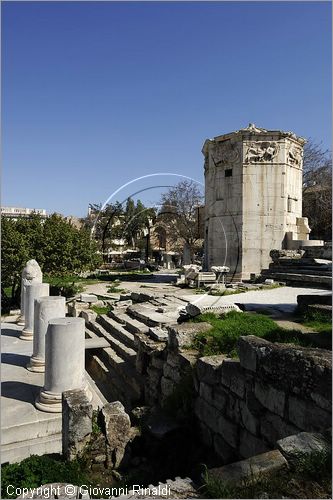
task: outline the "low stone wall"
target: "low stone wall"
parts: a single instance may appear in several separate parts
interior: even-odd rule
[[[169,336],[168,343],[157,348],[152,345],[145,346],[145,363],[140,364],[145,380],[146,403],[154,406],[165,405],[172,394],[179,393],[179,404],[181,404],[181,392],[185,387],[183,382],[192,377],[192,389],[194,410],[203,443],[214,450],[225,464],[272,450],[279,439],[305,431],[322,431],[331,426],[331,353],[325,350],[304,348],[281,344],[274,344],[253,336],[242,337],[239,341],[239,359],[230,359],[222,355],[197,358],[197,352],[188,349],[195,334],[210,327],[205,323],[186,323],[168,328]],[[144,350],[141,344],[140,353]]]
[[[137,358],[136,367],[140,374],[145,377],[145,403],[153,406],[163,405],[182,382],[186,378],[192,373],[192,368],[197,360],[197,352],[188,349],[194,336],[200,332],[207,331],[211,326],[207,323],[186,323],[168,327],[168,343],[156,342],[147,338],[147,336],[138,334],[136,340],[138,353]]]
[[[212,447],[226,464],[238,458],[247,458],[274,448],[279,439],[303,431],[322,431],[331,426],[331,357],[329,352],[321,349],[295,348],[281,344],[273,344],[253,336],[240,338],[239,345],[239,360],[228,359],[223,356],[215,356],[200,358],[196,366],[196,382],[197,396],[195,404],[195,411],[201,429],[203,442],[208,446]]]
[[[198,352],[190,348],[195,336],[210,329],[211,325],[207,323],[188,323],[167,325],[168,335],[166,340],[154,340],[146,333],[135,333],[134,337],[136,354],[134,371],[140,379],[144,394],[143,403],[152,407],[163,407],[176,409],[176,416],[185,416],[186,412],[194,414],[203,443],[216,452],[222,464],[264,453],[274,448],[279,439],[302,432],[322,431],[331,426],[331,353],[327,350],[303,348],[271,343],[253,336],[241,337],[239,341],[239,359],[229,359],[223,355],[198,358]],[[130,389],[129,378],[124,377],[119,381],[125,392]]]

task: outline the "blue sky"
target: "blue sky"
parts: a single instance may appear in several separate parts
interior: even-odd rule
[[[203,182],[203,160],[201,149],[205,139],[245,127],[251,121],[264,128],[291,130],[302,136],[311,137],[331,148],[331,4],[327,2],[179,2],[164,3],[68,2],[5,2],[2,6],[2,160],[3,167],[2,205],[35,207],[84,217],[90,202],[103,202],[119,187],[137,177],[158,172],[177,173]],[[161,176],[135,182],[117,194],[116,199],[124,199],[133,192],[149,187],[140,197],[148,204],[158,201],[160,190],[153,186],[174,184],[178,179],[174,176]]]

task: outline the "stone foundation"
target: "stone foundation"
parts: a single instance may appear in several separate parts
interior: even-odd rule
[[[202,442],[207,446],[213,448],[224,464],[267,452],[275,447],[278,440],[303,431],[325,431],[331,424],[331,352],[320,349],[312,349],[272,343],[253,336],[241,337],[239,344],[239,359],[230,359],[222,355],[197,358],[197,353],[183,348],[191,342],[184,332],[186,328],[194,334],[194,324],[182,325],[169,327],[169,343],[163,350],[153,351],[147,356],[144,375],[146,383],[146,404],[164,406],[172,395],[178,395],[180,411],[182,402],[182,391],[188,391],[188,377],[192,378],[192,402]]]

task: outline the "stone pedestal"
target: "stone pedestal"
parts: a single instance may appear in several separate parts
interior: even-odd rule
[[[85,376],[85,322],[83,318],[67,318],[50,319],[45,338],[45,379],[44,386],[39,395],[35,404],[38,409],[43,411],[55,413],[62,411],[62,393],[66,391],[77,389],[81,389],[85,391],[89,400],[93,398],[88,388]]]
[[[35,299],[45,296],[49,296],[49,284],[45,283],[34,283],[27,286],[26,287],[24,306],[25,326],[20,337],[21,339],[30,341],[33,340],[34,322],[34,303]]]
[[[45,372],[45,337],[49,320],[56,318],[65,317],[66,313],[66,308],[65,297],[57,296],[50,296],[48,297],[41,297],[35,300],[34,311],[34,324],[33,347],[33,353],[27,368],[28,370],[36,372]]]

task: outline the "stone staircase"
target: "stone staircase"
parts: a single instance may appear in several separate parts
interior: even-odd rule
[[[127,410],[143,403],[145,379],[143,371],[138,360],[138,353],[142,345],[154,346],[158,345],[160,349],[164,348],[166,340],[166,326],[177,322],[180,310],[188,303],[184,300],[169,296],[149,296],[145,295],[140,302],[132,304],[127,301],[120,301],[116,303],[114,309],[107,315],[98,315],[95,321],[86,321],[86,341],[91,346],[86,351],[86,368],[105,398],[109,401],[120,400]],[[108,346],[104,347],[103,341],[107,341]],[[137,294],[132,294],[138,299]]]
[[[267,278],[285,282],[287,285],[296,286],[314,287],[330,289],[332,288],[332,279],[331,264],[320,259],[307,259],[303,258],[297,259],[280,258],[278,262],[273,262],[270,264],[268,269],[264,269],[261,274],[263,278]]]

